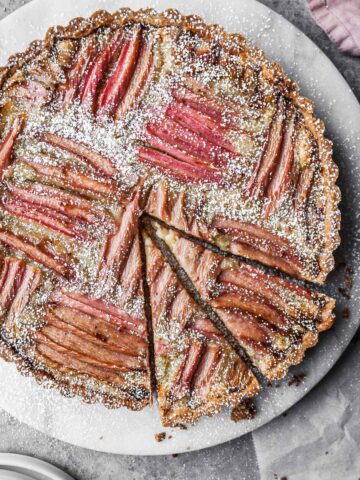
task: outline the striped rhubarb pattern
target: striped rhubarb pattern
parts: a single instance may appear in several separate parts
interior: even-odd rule
[[[64,292],[61,290],[55,290],[52,294],[51,301],[59,305],[64,306],[83,313],[94,316],[100,320],[107,322],[111,325],[126,331],[133,332],[141,337],[146,338],[146,327],[143,319],[138,317],[129,315],[126,311],[101,299],[96,299],[88,295],[79,294],[71,292]]]
[[[7,182],[9,193],[6,199],[2,201],[2,206],[8,214],[19,219],[30,220],[43,226],[55,233],[59,233],[77,241],[88,240],[90,236],[89,226],[99,226],[105,223],[108,230],[115,226],[113,217],[96,207],[88,200],[81,197],[50,186],[34,183],[30,185],[20,186],[10,182]]]
[[[63,108],[69,107],[79,94],[82,81],[87,72],[91,67],[97,51],[97,44],[92,40],[84,48],[80,48],[75,58],[72,66],[67,73],[67,80],[64,86],[59,89],[59,100]]]
[[[55,166],[44,163],[42,163],[25,160],[24,159],[23,164],[32,171],[37,181],[43,185],[47,184],[64,189],[71,189],[82,195],[97,198],[102,198],[107,199],[115,194],[117,187],[114,181],[102,178],[96,179],[79,171],[69,164],[65,163],[61,166]]]
[[[154,337],[155,365],[159,405],[163,424],[171,427],[186,417],[191,424],[201,415],[219,410],[223,404],[236,404],[246,395],[252,396],[259,388],[256,379],[234,351],[222,334],[205,315],[189,295],[160,251],[148,236],[144,234],[147,264],[147,279],[150,289],[150,300],[152,312],[152,326]],[[162,365],[165,363],[168,367],[165,371]],[[192,403],[196,404],[197,408],[191,407]]]
[[[0,279],[0,313],[3,320],[3,327],[6,331],[7,336],[11,333],[17,318],[19,318],[30,301],[33,294],[40,284],[41,280],[41,274],[39,269],[34,266],[26,264],[23,260],[13,257],[5,257],[2,268]]]
[[[65,191],[61,189],[37,183],[33,183],[30,185],[20,186],[7,181],[7,186],[10,192],[10,197],[16,199],[25,203],[47,208],[80,222],[84,222],[92,224],[98,224],[101,219],[105,216],[104,212],[90,201],[80,196]],[[109,222],[114,222],[113,218],[109,216],[105,219]]]
[[[305,263],[302,257],[289,241],[271,232],[268,228],[248,222],[241,222],[237,220],[232,220],[219,216],[215,216],[210,226],[198,220],[193,213],[194,206],[191,210],[187,204],[185,193],[171,194],[165,182],[159,182],[152,190],[148,198],[146,210],[149,214],[182,231],[208,242],[216,244],[217,239],[220,235],[227,240],[227,250],[234,254],[257,261],[261,263],[300,278],[304,275]]]
[[[200,181],[221,182],[229,158],[239,157],[236,146],[231,139],[231,133],[241,133],[249,135],[249,131],[240,127],[242,119],[247,118],[247,113],[238,111],[236,113],[221,99],[210,100],[204,92],[199,93],[193,84],[190,89],[186,85],[182,88],[172,91],[173,100],[166,109],[164,117],[160,122],[150,123],[146,126],[145,145],[139,148],[139,157],[140,161],[157,167],[162,171],[169,173],[181,180]]]
[[[167,244],[180,266],[184,269],[199,292],[214,310],[233,336],[244,349],[254,365],[269,379],[282,378],[286,373],[290,365],[301,360],[305,350],[317,342],[318,333],[332,324],[333,320],[332,312],[334,301],[324,295],[300,286],[271,274],[266,273],[264,269],[233,260],[231,264],[220,255],[173,232],[172,240]],[[160,235],[164,238],[169,238],[165,227],[157,227]]]
[[[67,259],[56,256],[48,249],[42,246],[35,244],[20,236],[16,235],[9,231],[4,229],[0,229],[0,242],[16,252],[19,252],[23,254],[28,258],[42,265],[52,271],[59,276],[68,278],[74,275],[71,265],[67,261]]]
[[[96,152],[90,147],[69,138],[52,133],[46,132],[41,137],[42,140],[52,146],[74,155],[95,170],[101,172],[104,176],[111,177],[117,172],[111,160],[105,156],[98,152]]]
[[[231,251],[236,254],[256,260],[262,263],[279,269],[294,276],[300,276],[305,266],[298,254],[288,241],[272,233],[266,228],[247,222],[242,222],[230,220],[222,218],[218,218],[213,221],[212,227],[224,234],[231,240]]]
[[[87,44],[80,48],[74,59],[73,65],[67,73],[67,83],[60,90],[60,103],[65,108],[72,104],[75,100],[94,115],[105,115],[119,119],[128,111],[137,105],[141,96],[147,87],[156,70],[157,65],[156,46],[154,41],[149,33],[144,31],[140,25],[134,25],[133,27],[116,31],[100,46],[90,39]]]
[[[0,174],[2,179],[5,170],[9,164],[11,159],[15,142],[22,129],[22,120],[17,117],[12,123],[8,131],[0,144]]]
[[[139,190],[134,195],[133,199],[125,206],[121,207],[117,220],[115,232],[110,234],[107,238],[105,242],[102,255],[99,266],[98,279],[98,289],[101,296],[113,288],[121,277],[127,264],[132,247],[138,235],[138,221],[140,214],[140,198],[141,194]],[[131,261],[136,263],[137,259],[132,257]]]

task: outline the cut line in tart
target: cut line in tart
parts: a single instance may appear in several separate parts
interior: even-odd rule
[[[335,301],[325,295],[299,285],[277,275],[268,273],[263,269],[232,258],[225,257],[187,239],[174,230],[170,230],[153,222],[153,227],[158,237],[163,240],[180,267],[184,270],[202,298],[214,311],[225,327],[243,349],[246,357],[268,381],[279,380],[285,376],[290,366],[301,362],[306,350],[316,344],[320,332],[330,328],[334,320],[332,311],[335,305]]]
[[[240,356],[235,351],[222,334],[191,297],[179,280],[164,256],[148,235],[144,233],[147,264],[147,280],[149,285],[155,360],[156,387],[161,419],[164,426],[175,426],[182,423],[191,424],[202,415],[215,415],[223,405],[235,407],[245,399],[253,397],[260,389],[260,385],[256,377]]]
[[[238,408],[258,392],[260,376],[270,380],[282,378],[290,366],[301,361],[306,350],[317,342],[319,332],[332,326],[334,300],[298,283],[298,279],[322,284],[333,267],[333,252],[339,243],[339,190],[336,184],[337,168],[332,159],[331,144],[324,136],[324,124],[313,115],[313,104],[299,94],[298,86],[286,77],[279,66],[268,61],[260,50],[247,44],[242,35],[226,33],[219,25],[207,25],[197,16],[183,16],[175,10],[164,11],[121,9],[113,15],[100,10],[88,19],[75,19],[66,26],[51,28],[43,41],[33,42],[26,52],[13,56],[0,71],[0,266],[1,356],[18,364],[20,370],[33,375],[40,383],[58,388],[66,395],[79,394],[86,402],[101,402],[110,407],[125,406],[137,411],[151,404],[153,392],[157,394],[163,425],[192,423],[202,415],[213,415],[226,405]]]

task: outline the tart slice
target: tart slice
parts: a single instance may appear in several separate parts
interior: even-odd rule
[[[234,350],[222,334],[211,322],[185,289],[161,252],[145,232],[144,238],[147,262],[147,280],[149,285],[154,345],[155,368],[157,391],[161,420],[164,426],[175,426],[179,424],[192,424],[202,415],[212,416],[218,412],[222,406],[235,406],[258,393],[260,386],[254,374]]]
[[[226,328],[242,347],[247,359],[269,380],[281,379],[285,376],[290,366],[301,362],[306,349],[317,344],[319,333],[331,327],[334,317],[332,312],[336,302],[327,296],[301,286],[279,276],[268,273],[262,268],[248,264],[232,258],[225,257],[183,237],[177,232],[153,222],[157,234],[164,242],[180,266],[184,270],[204,301],[208,303],[217,315],[216,322],[221,329]]]

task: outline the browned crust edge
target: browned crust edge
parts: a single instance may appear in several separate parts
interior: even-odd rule
[[[0,357],[7,362],[15,364],[17,369],[22,375],[34,378],[37,383],[43,387],[51,389],[57,389],[63,396],[68,397],[78,396],[87,404],[101,403],[106,407],[110,409],[115,409],[121,407],[125,407],[134,411],[138,411],[151,404],[151,394],[149,391],[149,397],[142,401],[131,398],[130,394],[122,393],[118,393],[114,396],[103,392],[99,392],[91,389],[87,386],[79,384],[72,384],[65,380],[61,380],[57,378],[49,371],[44,369],[40,369],[32,364],[30,360],[23,357],[18,353],[14,347],[7,343],[4,339],[0,339]]]
[[[166,427],[175,427],[179,425],[179,423],[185,423],[188,425],[192,425],[203,416],[212,417],[219,413],[223,408],[228,407],[233,408],[243,401],[254,397],[261,391],[261,387],[255,376],[249,382],[245,389],[239,394],[229,394],[229,398],[227,403],[222,403],[213,398],[206,403],[201,404],[196,410],[192,410],[189,406],[175,404],[171,407],[165,410],[159,407],[162,424]]]
[[[326,302],[321,313],[321,318],[316,327],[316,331],[308,331],[302,338],[300,343],[294,346],[288,353],[282,362],[274,368],[269,371],[269,378],[272,380],[280,380],[285,377],[288,372],[289,368],[302,362],[307,350],[315,346],[318,342],[320,333],[331,328],[335,320],[335,316],[333,312],[335,305],[335,300],[329,297],[323,296]]]

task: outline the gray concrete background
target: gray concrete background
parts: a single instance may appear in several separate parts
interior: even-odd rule
[[[258,480],[259,476],[254,448],[250,435],[208,450],[174,456],[152,457],[133,457],[100,453],[78,448],[51,438],[19,422],[0,410],[0,451],[32,455],[50,462],[65,470],[77,480],[119,480],[164,479],[183,480],[188,479],[205,480]],[[340,53],[318,26],[314,23],[304,0],[259,0],[285,17],[311,38],[334,63],[346,79],[359,100],[360,98],[360,62],[358,58],[347,57]],[[29,0],[0,0],[0,20],[24,4]],[[330,374],[336,376],[336,371],[348,361],[349,354],[345,353],[338,365]],[[360,341],[359,334],[353,342]],[[284,474],[279,472],[278,479]],[[316,389],[322,389],[320,384]]]

